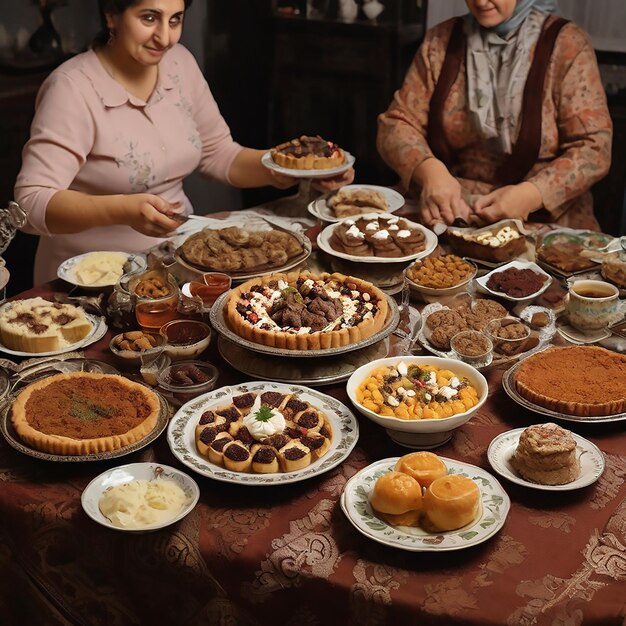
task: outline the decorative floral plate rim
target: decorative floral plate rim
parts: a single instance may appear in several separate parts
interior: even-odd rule
[[[515,471],[510,462],[524,428],[519,428],[499,434],[491,442],[487,451],[487,457],[493,469],[501,476],[517,484],[544,491],[569,491],[588,486],[597,480],[603,472],[605,467],[604,455],[596,445],[575,433],[571,433],[576,442],[581,465],[581,472],[579,477],[572,482],[561,485],[546,485],[534,483],[523,478]]]
[[[389,207],[386,213],[393,213],[403,207],[405,203],[404,197],[397,191],[388,187],[378,185],[362,184],[352,184],[341,187],[342,190],[357,190],[361,189],[377,191],[384,195]],[[342,221],[334,213],[332,209],[328,206],[327,201],[335,192],[328,192],[313,200],[307,207],[309,213],[314,216],[326,222],[332,223]],[[355,214],[352,218],[360,216],[361,214]],[[362,214],[367,213],[365,210]]]
[[[124,532],[136,533],[147,532],[163,528],[174,524],[191,512],[199,500],[200,490],[195,480],[183,471],[164,464],[153,462],[139,462],[110,468],[100,474],[90,481],[81,494],[81,505],[86,514],[94,521],[108,528]],[[166,521],[153,524],[138,528],[127,528],[116,526],[99,510],[99,500],[108,488],[136,480],[153,480],[155,479],[164,479],[173,481],[185,492],[186,500],[178,514]]]
[[[192,400],[183,405],[172,418],[168,427],[167,440],[171,450],[178,460],[191,469],[204,476],[223,482],[245,485],[266,486],[298,482],[328,471],[345,460],[357,443],[359,432],[359,427],[357,419],[348,407],[338,400],[323,393],[303,386],[266,381],[251,381],[214,390]],[[286,473],[259,474],[235,472],[212,463],[198,453],[195,447],[195,429],[202,413],[212,407],[218,406],[234,395],[260,391],[278,391],[284,393],[298,393],[300,398],[322,411],[330,421],[333,431],[333,440],[326,454],[303,469]]]
[[[261,158],[261,162],[263,166],[280,174],[296,178],[329,178],[343,173],[350,169],[354,164],[356,159],[352,154],[344,150],[345,158],[345,162],[341,165],[333,168],[323,169],[305,169],[285,168],[275,163],[271,155],[270,151],[264,153]]]
[[[291,350],[258,344],[241,337],[231,330],[224,317],[224,303],[231,293],[227,292],[218,297],[210,311],[210,319],[213,326],[218,333],[223,335],[228,339],[247,349],[260,353],[280,356],[309,358],[342,354],[363,348],[378,342],[393,333],[397,326],[400,319],[400,313],[396,301],[386,293],[389,311],[383,328],[369,337],[347,345],[325,349],[303,350]]]
[[[496,478],[486,471],[479,467],[440,456],[448,468],[449,473],[465,475],[477,482],[481,495],[481,512],[473,522],[458,530],[439,533],[429,533],[419,528],[394,527],[375,516],[369,502],[369,495],[375,481],[378,477],[392,470],[400,457],[393,457],[377,461],[359,471],[345,485],[340,502],[342,509],[355,528],[364,535],[382,544],[410,551],[449,551],[462,549],[482,543],[498,532],[504,525],[510,506],[510,499]]]
[[[65,260],[59,266],[57,270],[57,277],[77,287],[88,290],[102,290],[115,285],[117,281],[101,285],[91,285],[79,282],[75,277],[73,279],[71,273],[77,263],[90,256],[97,253],[124,254],[127,256],[127,264],[130,260],[133,264],[132,272],[139,271],[145,269],[147,265],[146,259],[142,256],[137,254],[120,251],[93,251],[77,255]]]

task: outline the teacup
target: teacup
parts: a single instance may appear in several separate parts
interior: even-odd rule
[[[597,280],[577,280],[571,285],[565,305],[570,325],[582,331],[602,329],[610,324],[617,310],[619,291],[617,287],[609,283]]]

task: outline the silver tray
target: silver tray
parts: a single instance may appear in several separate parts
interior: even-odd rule
[[[387,295],[388,306],[389,310],[385,324],[381,330],[369,337],[348,345],[325,349],[307,350],[292,350],[267,346],[253,342],[241,337],[232,331],[225,321],[223,310],[225,301],[231,293],[227,292],[218,297],[210,311],[210,319],[213,326],[218,333],[242,347],[255,352],[277,356],[284,356],[298,358],[327,357],[333,355],[351,352],[374,344],[390,335],[395,329],[400,319],[400,312],[394,299]]]
[[[156,439],[165,429],[168,423],[170,415],[170,409],[168,403],[161,395],[157,393],[160,404],[160,412],[155,427],[143,438],[132,444],[113,451],[83,455],[60,455],[44,452],[31,447],[21,441],[12,424],[10,417],[14,394],[8,396],[0,408],[0,430],[9,445],[18,451],[32,457],[47,461],[62,462],[102,461],[127,455],[143,448]]]
[[[376,359],[386,357],[389,349],[388,341],[384,339],[375,344],[347,354],[323,359],[291,359],[287,362],[282,362],[271,355],[265,355],[253,352],[220,335],[218,342],[218,350],[225,361],[235,369],[254,378],[264,378],[275,382],[294,383],[316,387],[342,382],[347,380],[358,367]]]
[[[523,361],[520,361],[507,370],[503,375],[502,380],[502,385],[508,396],[521,406],[537,413],[556,419],[574,422],[587,423],[599,423],[614,422],[626,420],[626,412],[603,416],[589,416],[583,417],[566,414],[546,408],[529,401],[520,395],[516,390],[514,378],[517,370]]]

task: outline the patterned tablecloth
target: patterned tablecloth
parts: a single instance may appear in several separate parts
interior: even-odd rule
[[[80,505],[81,492],[93,477],[112,466],[139,461],[155,461],[185,469],[170,452],[165,434],[147,448],[120,459],[95,463],[51,463],[19,454],[0,437],[0,624],[100,624],[108,626],[220,624],[310,626],[326,624],[500,625],[605,626],[626,624],[626,437],[623,422],[592,425],[571,423],[565,426],[596,443],[605,455],[606,471],[595,484],[573,492],[540,492],[501,480],[511,499],[511,510],[501,532],[480,545],[453,552],[408,552],[378,544],[358,533],[342,513],[339,501],[345,483],[360,469],[376,460],[405,453],[374,424],[360,417],[360,441],[345,462],[326,474],[285,486],[255,487],[219,483],[194,474],[202,493],[194,511],[175,526],[144,534],[119,533],[99,526],[86,516]],[[513,403],[501,388],[502,369],[488,371],[490,395],[482,409],[436,452],[492,471],[486,456],[488,444],[499,433],[545,420]],[[205,357],[220,367],[219,385],[247,380],[220,359],[214,341]],[[86,351],[87,356],[106,359],[111,333]],[[349,405],[344,383],[321,389]],[[30,291],[28,295],[44,295],[63,287],[58,282]]]

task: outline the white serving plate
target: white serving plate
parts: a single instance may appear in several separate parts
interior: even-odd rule
[[[575,433],[571,433],[576,442],[581,468],[580,476],[574,481],[561,485],[546,485],[534,483],[521,477],[512,466],[511,459],[517,447],[520,436],[525,429],[521,428],[502,433],[494,438],[488,447],[487,456],[492,468],[501,476],[517,484],[544,491],[569,491],[588,486],[597,480],[603,472],[605,467],[605,457],[596,445]]]
[[[262,486],[293,483],[321,474],[333,468],[345,460],[357,442],[359,431],[358,422],[350,410],[342,403],[328,395],[302,386],[264,381],[255,381],[224,387],[203,395],[185,404],[179,409],[170,422],[167,433],[167,439],[172,452],[183,464],[202,475],[219,481],[237,484]],[[284,393],[297,393],[298,397],[319,409],[328,419],[333,430],[333,439],[330,447],[324,455],[305,468],[293,472],[262,474],[235,472],[215,464],[199,454],[195,445],[195,429],[203,412],[210,409],[229,403],[232,396],[250,392],[261,392],[269,390]]]
[[[86,337],[80,341],[62,348],[56,351],[44,352],[30,352],[18,351],[5,347],[0,341],[0,352],[16,356],[31,357],[40,357],[53,356],[77,350],[92,344],[100,340],[107,333],[107,325],[105,317],[98,316],[85,312],[85,316],[92,325],[92,329]]]
[[[413,281],[408,275],[408,271],[411,266],[407,267],[404,271],[405,280],[409,286],[410,291],[415,293],[437,297],[443,297],[453,295],[467,290],[469,284],[475,277],[478,269],[475,263],[466,259],[463,259],[474,268],[472,273],[465,279],[456,285],[446,288],[435,288],[422,285]]]
[[[354,165],[355,157],[348,152],[344,150],[345,158],[345,162],[341,165],[333,168],[323,169],[303,169],[287,168],[277,165],[274,161],[269,151],[263,154],[261,160],[262,165],[271,170],[283,175],[299,179],[310,178],[328,178],[336,176],[347,171]]]
[[[481,290],[487,293],[507,300],[512,302],[521,303],[527,303],[538,297],[549,287],[553,280],[552,276],[543,270],[540,266],[533,262],[527,261],[514,260],[491,271],[483,276],[476,279],[477,284],[480,286]],[[513,297],[499,291],[495,291],[488,287],[487,283],[491,276],[502,272],[510,268],[521,269],[529,269],[542,276],[546,279],[542,287],[533,293],[523,297]]]
[[[166,465],[154,463],[134,463],[109,469],[92,480],[84,490],[81,496],[81,504],[86,514],[97,523],[114,530],[133,533],[151,531],[166,527],[175,523],[187,515],[195,506],[198,501],[200,493],[198,485],[190,476],[179,470]],[[164,479],[174,481],[185,492],[186,500],[180,512],[174,517],[167,521],[145,526],[140,528],[124,528],[113,525],[107,517],[102,514],[99,508],[99,500],[107,489],[136,480],[159,480]]]
[[[364,184],[353,184],[342,187],[341,190],[355,191],[358,190],[371,190],[381,193],[386,199],[388,206],[387,213],[393,213],[405,205],[405,198],[398,192],[390,188],[381,186]],[[327,203],[329,199],[336,192],[330,192],[322,195],[310,203],[307,208],[310,214],[326,222],[332,223],[337,222],[341,219],[336,216],[334,211]],[[367,213],[367,211],[363,211],[364,212],[350,217],[354,218]]]
[[[369,256],[358,256],[352,255],[335,250],[330,244],[330,238],[335,229],[345,221],[354,219],[356,218],[350,217],[330,225],[322,230],[317,237],[317,243],[320,249],[332,256],[359,263],[387,264],[394,263],[401,263],[426,257],[434,251],[438,243],[437,235],[430,230],[419,224],[402,217],[411,228],[421,230],[425,236],[425,246],[424,250],[407,256],[389,258],[385,257]],[[389,213],[370,213],[360,217],[369,217],[387,218],[396,217]]]
[[[481,495],[481,510],[476,519],[464,527],[456,530],[438,533],[429,533],[418,527],[394,527],[377,517],[371,507],[369,499],[374,483],[379,477],[393,469],[399,457],[382,459],[366,467],[353,476],[345,485],[340,502],[342,508],[348,519],[359,532],[373,540],[388,546],[414,552],[459,550],[480,544],[495,535],[504,525],[510,506],[510,499],[496,478],[481,468],[455,460],[441,457],[448,468],[448,473],[461,474],[473,479],[478,485]]]
[[[84,289],[93,290],[104,289],[115,285],[118,280],[105,284],[93,285],[81,283],[76,277],[75,273],[77,265],[84,259],[96,253],[116,254],[125,255],[131,262],[132,266],[128,273],[138,271],[145,269],[147,265],[146,260],[143,256],[117,251],[94,251],[75,256],[64,261],[59,266],[57,272],[58,277],[73,285]]]

